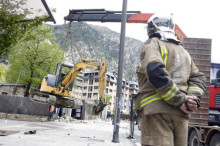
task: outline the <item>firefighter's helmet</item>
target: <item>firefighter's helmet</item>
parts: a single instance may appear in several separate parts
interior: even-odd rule
[[[148,36],[150,36],[154,34],[154,33],[167,32],[175,34],[174,33],[174,27],[175,25],[172,17],[172,13],[170,16],[164,16],[159,14],[156,14],[152,15],[150,19],[148,21],[147,26],[147,30]]]

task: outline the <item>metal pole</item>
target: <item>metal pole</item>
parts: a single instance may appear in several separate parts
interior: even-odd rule
[[[129,139],[133,139],[134,137],[134,117],[133,104],[133,100],[135,96],[135,94],[132,94],[130,100],[131,104],[130,115],[130,135],[128,137]]]
[[[117,91],[116,96],[117,98],[116,103],[115,121],[114,125],[113,138],[112,142],[117,143],[119,143],[119,129],[120,115],[120,111],[119,102],[121,98],[122,94],[122,81],[123,67],[124,49],[125,33],[126,27],[127,9],[127,0],[123,0],[122,14],[121,25],[120,43],[119,58],[118,72],[117,85]]]

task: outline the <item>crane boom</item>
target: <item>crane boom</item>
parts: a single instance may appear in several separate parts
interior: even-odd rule
[[[104,9],[72,9],[74,10],[70,10],[68,15],[64,17],[64,20],[72,22],[73,21],[79,21],[77,22],[83,21],[102,22],[121,22],[122,15],[122,11],[108,11]],[[142,23],[146,24],[151,16],[154,14],[152,13],[142,13],[139,11],[127,11],[127,23]],[[175,34],[179,40],[183,43],[183,39],[186,37],[187,37],[184,32],[180,29],[180,28],[176,23],[175,28]]]

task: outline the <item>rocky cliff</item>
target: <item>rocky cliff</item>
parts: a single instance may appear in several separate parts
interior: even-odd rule
[[[82,22],[76,22],[71,24],[71,31],[68,31],[68,25],[55,25],[49,26],[54,28],[54,32],[57,38],[57,41],[61,44],[61,48],[65,51],[65,60],[71,63],[75,63],[81,59],[102,59],[102,58],[106,60],[108,65],[108,71],[113,72],[114,70],[117,74],[118,66],[118,62],[120,43],[120,34],[113,31],[105,27],[93,25]],[[139,60],[139,53],[142,43],[141,41],[131,38],[126,37],[125,42],[124,58],[123,67],[123,77],[127,80],[136,80],[137,78],[135,73]]]

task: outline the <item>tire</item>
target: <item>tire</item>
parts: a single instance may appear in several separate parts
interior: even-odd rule
[[[210,142],[210,146],[220,146],[220,132],[218,132],[216,133],[212,136],[212,138]]]
[[[201,145],[198,134],[197,134],[196,130],[192,130],[191,134],[190,132],[189,140],[189,144],[187,145],[192,146],[201,146]]]

